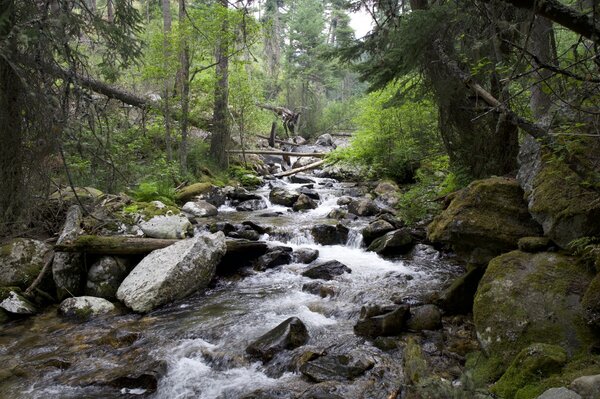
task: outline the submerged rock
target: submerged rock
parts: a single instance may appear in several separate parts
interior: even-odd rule
[[[260,337],[246,348],[246,352],[252,356],[259,358],[266,362],[272,359],[278,352],[294,349],[303,345],[309,340],[308,330],[302,321],[296,317],[291,317],[286,320],[273,329]]]
[[[474,181],[464,189],[452,194],[452,200],[448,208],[435,218],[428,228],[428,236],[431,241],[450,245],[456,253],[470,263],[479,264],[485,264],[494,257],[503,253],[517,248],[517,241],[523,237],[540,235],[541,229],[539,225],[532,220],[523,198],[523,192],[516,180],[497,177]]]
[[[389,306],[362,306],[359,319],[354,327],[354,331],[356,335],[372,338],[380,336],[388,336],[399,335],[402,331],[409,316],[409,307],[405,305],[396,306],[393,305]]]
[[[192,238],[180,241],[168,247],[154,251],[144,258],[123,281],[117,292],[117,298],[134,311],[143,313],[174,300],[183,298],[199,289],[206,288],[214,276],[216,267],[227,250],[224,234],[220,232],[214,234],[202,234]]]
[[[0,286],[13,286],[25,289],[33,282],[41,271],[44,265],[46,257],[51,249],[50,246],[40,241],[29,239],[17,238],[0,247]]]
[[[343,381],[352,380],[360,376],[375,365],[374,359],[370,356],[366,354],[356,351],[346,354],[331,354],[323,356],[307,362],[300,367],[300,372],[307,377],[316,382],[335,381]]]
[[[314,279],[332,280],[334,278],[345,273],[352,273],[351,269],[345,265],[335,260],[331,260],[311,267],[302,273],[303,276]]]
[[[82,296],[80,297],[74,297],[65,299],[59,306],[59,313],[68,317],[74,317],[80,319],[88,319],[100,315],[112,313],[116,310],[114,305],[106,299],[90,296]]]
[[[196,200],[198,201],[191,202],[191,201],[184,204],[182,211],[190,215],[197,217],[208,217],[215,216],[219,213],[216,207],[208,202],[203,200]]]
[[[366,250],[375,252],[383,256],[391,256],[404,254],[410,251],[413,246],[413,238],[408,229],[405,228],[397,230],[389,232],[373,241]]]
[[[184,238],[193,230],[191,223],[184,215],[162,215],[160,216],[156,216],[147,221],[140,224],[140,227],[146,236],[153,238],[171,239]]]
[[[532,254],[514,251],[495,258],[490,262],[478,288],[474,303],[473,314],[477,335],[483,350],[500,365],[507,367],[512,359],[517,353],[533,343],[541,343],[561,346],[570,355],[586,349],[593,341],[593,335],[583,320],[583,311],[580,300],[591,280],[590,273],[577,263],[576,259],[568,256],[547,252]]]

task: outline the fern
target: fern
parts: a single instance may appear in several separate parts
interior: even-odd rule
[[[143,202],[160,201],[167,205],[175,206],[174,197],[175,199],[176,190],[167,184],[158,182],[142,182],[136,189],[132,191],[132,196],[138,201]]]

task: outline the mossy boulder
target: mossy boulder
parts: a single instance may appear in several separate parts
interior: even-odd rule
[[[582,300],[582,304],[584,311],[584,316],[588,324],[600,330],[600,274],[597,274],[588,287],[584,295]]]
[[[64,202],[72,204],[76,204],[80,201],[87,203],[91,203],[96,201],[99,197],[103,195],[103,192],[95,188],[91,187],[75,187],[75,193],[71,187],[66,187],[52,193],[49,198],[50,200]]]
[[[200,183],[195,183],[191,185],[184,187],[177,192],[176,196],[176,200],[181,203],[184,203],[192,199],[196,196],[208,193],[213,188],[212,184],[205,182],[198,182]]]
[[[0,286],[13,286],[25,289],[33,282],[43,268],[47,254],[51,250],[50,246],[40,241],[29,239],[17,238],[0,247]]]
[[[571,241],[580,237],[600,235],[600,192],[592,187],[597,176],[589,176],[582,170],[575,171],[568,163],[557,157],[548,150],[529,140],[524,145],[519,156],[520,166],[518,178],[525,191],[530,213],[536,221],[542,225],[544,234],[561,247],[566,248]],[[582,166],[585,162],[580,161],[573,163]],[[587,154],[582,154],[585,159]]]
[[[500,254],[517,248],[517,242],[521,237],[541,235],[541,227],[532,220],[523,197],[523,192],[516,180],[496,177],[472,182],[469,186],[455,194],[448,208],[438,215],[428,227],[428,236],[431,241],[451,246],[456,253],[470,263],[485,264],[492,258]]]
[[[490,262],[480,283],[474,300],[473,313],[477,336],[484,351],[500,372],[504,370],[519,352],[533,343],[542,343],[562,346],[569,355],[586,352],[593,342],[593,334],[585,323],[580,300],[592,278],[588,271],[578,265],[576,258],[555,253],[542,252],[534,254],[518,251],[514,251],[495,258]]]
[[[524,237],[518,240],[518,249],[524,252],[536,253],[537,252],[543,252],[549,249],[553,245],[550,239],[546,237]]]
[[[160,201],[152,201],[150,202],[134,202],[123,208],[122,215],[125,223],[133,224],[140,220],[146,221],[151,219],[156,216],[176,215],[182,213],[177,207],[166,205]]]

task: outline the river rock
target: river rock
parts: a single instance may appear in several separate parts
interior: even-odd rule
[[[12,314],[19,315],[31,315],[37,313],[37,308],[31,302],[26,299],[21,295],[14,291],[10,291],[8,296],[0,303],[0,308]]]
[[[308,264],[316,260],[319,255],[319,251],[315,249],[309,248],[300,248],[293,252],[294,261],[299,263]]]
[[[140,227],[146,236],[153,238],[170,239],[185,238],[193,229],[193,228],[189,220],[184,215],[160,215],[152,218],[146,222],[141,223]]]
[[[239,211],[255,211],[265,209],[268,207],[266,201],[262,198],[258,198],[260,199],[252,199],[244,201],[240,203],[236,206],[236,210]]]
[[[393,256],[407,253],[413,248],[413,238],[408,229],[405,228],[397,230],[389,232],[373,241],[366,250],[375,252],[383,256]]]
[[[333,209],[328,213],[327,218],[341,220],[339,219],[343,219],[347,217],[348,213],[346,210],[340,208],[336,208],[334,209]]]
[[[320,200],[320,196],[317,191],[311,188],[309,188],[305,186],[303,186],[298,190],[300,194],[303,194],[314,200]]]
[[[259,200],[263,198],[258,195],[259,194],[252,193],[247,190],[247,189],[241,187],[237,187],[227,194],[233,200],[242,202],[252,200]]]
[[[491,391],[502,398],[511,399],[518,395],[521,389],[525,391],[527,385],[535,385],[535,381],[546,378],[552,374],[559,373],[567,361],[567,353],[561,346],[535,343],[523,349],[519,353],[499,380],[492,387]]]
[[[584,399],[580,395],[573,391],[564,387],[560,387],[558,388],[551,388],[547,390],[535,399]],[[588,399],[593,399],[591,397]],[[594,399],[598,397],[593,397]]]
[[[397,184],[392,181],[386,180],[380,182],[376,187],[373,192],[377,195],[377,200],[389,207],[394,207],[398,204],[401,192]]]
[[[69,296],[82,294],[84,288],[86,271],[83,254],[79,253],[65,253],[57,252],[55,254],[52,266],[52,274],[56,286],[58,299],[61,300]],[[64,226],[58,239],[56,244],[61,244],[75,239],[80,234],[83,215],[81,208],[77,205],[73,205],[68,209]]]
[[[311,282],[303,284],[302,289],[303,292],[307,292],[312,294],[317,295],[323,298],[328,297],[326,296],[334,297],[336,293],[336,290],[334,286],[317,281],[311,281]]]
[[[354,351],[346,354],[328,354],[307,362],[300,367],[300,372],[310,379],[317,382],[334,381],[343,381],[352,380],[360,376],[375,365],[375,360],[370,356],[358,351]]]
[[[464,189],[452,194],[452,200],[448,208],[438,215],[428,227],[428,236],[431,241],[448,245],[460,256],[470,263],[479,264],[485,264],[493,257],[517,248],[517,241],[523,237],[540,235],[542,229],[531,217],[523,198],[523,192],[516,180],[498,177],[474,181]]]
[[[216,207],[208,202],[203,200],[197,200],[193,202],[186,202],[182,208],[182,211],[192,216],[199,217],[208,217],[215,216],[219,213]]]
[[[346,243],[348,236],[349,229],[341,224],[334,225],[324,224],[319,224],[311,227],[311,233],[316,243],[323,245],[335,245],[342,244]]]
[[[246,352],[252,356],[259,358],[266,362],[270,360],[279,352],[285,350],[289,350],[297,348],[305,344],[309,338],[308,330],[302,321],[296,317],[291,317],[284,321],[280,324],[257,339],[247,347]]]
[[[316,202],[308,196],[304,194],[300,194],[296,202],[294,203],[293,208],[294,211],[300,211],[305,210],[316,209],[318,206],[317,202]]]
[[[518,249],[524,252],[536,253],[537,252],[543,252],[549,249],[553,245],[550,239],[546,237],[524,237],[518,240]]]
[[[272,189],[269,195],[269,198],[272,203],[289,207],[291,207],[295,204],[299,197],[300,193],[294,190],[288,190],[282,187],[277,187]]]
[[[266,243],[261,241],[253,241],[242,239],[228,239],[227,244],[227,252],[217,267],[217,274],[222,275],[229,275],[236,272],[243,267],[250,266],[252,262],[264,254],[268,251],[268,247]]]
[[[356,335],[372,338],[380,336],[388,336],[399,335],[402,331],[409,316],[409,307],[406,305],[393,306],[395,305],[387,306],[370,305],[368,306],[362,306],[359,319],[354,327],[354,331]]]
[[[254,269],[259,271],[263,271],[267,269],[291,263],[292,259],[292,249],[288,247],[283,247],[279,246],[271,249],[265,254],[261,256],[256,260]]]
[[[331,260],[311,267],[302,273],[303,276],[314,279],[332,280],[334,278],[345,273],[352,273],[351,269],[345,265],[335,260]]]
[[[236,231],[228,233],[228,236],[234,238],[238,238],[250,240],[254,241],[258,241],[260,238],[260,233],[255,230],[251,227],[246,225],[236,225]]]
[[[179,190],[176,194],[176,200],[180,203],[184,203],[191,200],[195,197],[205,194],[211,191],[213,187],[210,183],[202,182],[198,182],[200,183],[195,183],[185,187]]]
[[[437,306],[430,304],[419,306],[411,307],[410,312],[410,316],[406,323],[406,328],[413,331],[434,330],[440,329],[442,326],[442,315],[439,308]]]
[[[517,178],[525,191],[528,208],[534,220],[541,224],[545,235],[562,248],[566,248],[572,240],[586,236],[595,236],[600,234],[600,195],[594,188],[590,188],[589,181],[596,179],[597,167],[594,161],[586,167],[591,170],[586,171],[585,157],[591,158],[596,155],[582,153],[581,159],[576,163],[580,168],[576,171],[571,168],[566,161],[558,159],[550,150],[543,148],[530,137],[526,137],[519,154],[520,169]],[[593,151],[594,146],[589,146],[589,151]]]
[[[209,226],[209,230],[211,233],[215,233],[219,231],[223,232],[226,235],[236,230],[236,227],[232,224],[228,222],[217,222],[215,223],[214,223]]]
[[[325,133],[327,134],[320,135],[317,139],[315,143],[315,145],[326,146],[324,147],[329,147],[333,146],[334,142],[334,140],[331,134]]]
[[[582,399],[593,399],[600,398],[600,374],[598,375],[589,375],[580,377],[575,379],[569,386],[570,389],[581,395]]]
[[[363,240],[367,246],[371,244],[372,241],[395,229],[393,225],[388,222],[384,220],[376,220],[370,224],[362,230]]]
[[[380,210],[373,200],[366,198],[360,198],[358,199],[352,199],[348,204],[348,210],[349,212],[358,216],[373,216],[379,213]]]
[[[292,183],[305,184],[314,184],[315,180],[307,175],[302,173],[298,173],[291,176],[290,175],[290,180]]]
[[[90,268],[88,272],[85,293],[89,296],[107,299],[115,299],[118,288],[129,272],[131,268],[131,262],[126,258],[120,257],[104,256],[94,263]]]
[[[117,292],[117,298],[134,311],[143,313],[174,300],[183,298],[199,289],[206,288],[214,276],[217,265],[227,250],[224,234],[220,232],[213,234],[200,234],[192,238],[180,241],[165,248],[153,251],[143,259],[123,281]]]
[[[58,310],[60,314],[69,317],[74,317],[80,319],[87,319],[101,315],[113,313],[117,310],[112,303],[105,299],[91,296],[82,296],[80,297],[76,297],[68,298],[61,302]]]
[[[583,310],[580,301],[592,277],[587,270],[579,265],[576,258],[554,253],[545,252],[533,254],[514,251],[493,259],[489,264],[479,285],[473,307],[474,322],[478,338],[484,352],[498,364],[507,367],[512,359],[517,353],[533,343],[557,345],[565,349],[569,355],[588,347],[593,340],[593,334],[583,321]]]
[[[41,271],[45,263],[45,259],[48,255],[52,247],[40,241],[22,238],[17,238],[0,247],[0,286],[13,286],[25,289],[33,282]]]

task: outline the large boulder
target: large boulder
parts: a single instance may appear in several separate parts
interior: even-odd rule
[[[267,209],[267,204],[265,200],[261,198],[257,199],[252,199],[244,201],[240,203],[236,206],[236,210],[239,211],[254,211],[258,210]]]
[[[120,257],[104,256],[93,264],[88,271],[85,294],[89,296],[110,299],[115,299],[118,288],[131,269],[131,262],[126,258]]]
[[[583,399],[589,399],[600,398],[600,374],[595,375],[587,375],[579,377],[573,380],[569,387],[574,391],[581,395]]]
[[[409,308],[407,305],[393,306],[362,306],[359,319],[354,327],[354,331],[356,335],[372,338],[380,336],[388,336],[399,335],[402,331],[409,316]]]
[[[297,200],[293,205],[293,210],[296,211],[315,209],[318,207],[318,203],[305,194],[300,194]]]
[[[375,360],[369,355],[356,350],[352,352],[341,354],[328,354],[307,362],[300,367],[300,372],[311,380],[318,382],[333,381],[343,381],[352,380],[360,376],[375,365]]]
[[[262,271],[291,263],[292,259],[292,248],[288,247],[278,246],[270,250],[265,254],[259,257],[255,262],[255,270]]]
[[[375,252],[380,255],[385,256],[392,256],[404,254],[408,252],[412,249],[414,241],[412,236],[407,228],[403,228],[389,232],[373,241],[366,250]]]
[[[531,219],[526,204],[523,199],[523,192],[516,180],[496,177],[472,182],[469,186],[453,195],[452,200],[448,208],[435,218],[428,228],[428,236],[431,241],[451,246],[456,253],[470,263],[484,264],[497,255],[517,248],[517,242],[521,237],[541,235],[541,227]]]
[[[490,262],[478,288],[473,307],[473,313],[477,336],[483,350],[500,369],[507,367],[513,357],[526,347],[534,343],[541,343],[561,346],[566,350],[569,356],[587,351],[593,340],[593,334],[585,324],[580,300],[591,280],[589,272],[579,265],[575,258],[555,253],[544,252],[534,254],[515,251],[496,257]]]
[[[272,189],[269,195],[269,198],[272,203],[289,207],[291,207],[295,204],[299,197],[300,193],[294,190],[289,190],[281,187],[277,187]]]
[[[394,207],[398,204],[401,192],[399,187],[394,181],[384,180],[379,183],[376,187],[373,192],[377,195],[377,200],[389,207]]]
[[[352,199],[348,205],[348,210],[349,212],[358,216],[373,216],[379,213],[380,210],[373,200],[366,198],[359,198],[357,199]]]
[[[7,297],[3,299],[0,303],[0,308],[7,312],[15,315],[26,316],[31,315],[37,313],[37,307],[28,300],[18,293],[14,291],[10,291]]]
[[[177,192],[176,196],[176,200],[180,202],[180,203],[184,203],[192,199],[197,196],[203,195],[208,193],[212,190],[214,186],[209,183],[203,182],[195,183],[188,186],[184,187]]]
[[[157,307],[177,299],[183,298],[199,289],[206,288],[214,276],[217,265],[227,250],[224,236],[221,231],[214,234],[201,234],[189,239],[180,241],[168,247],[153,251],[143,259],[123,281],[117,292],[117,298],[134,311],[139,312],[147,312]]]
[[[146,236],[153,238],[170,239],[185,238],[193,228],[188,218],[182,215],[163,215],[159,216],[156,216],[147,221],[140,224],[140,227]]]
[[[334,278],[345,273],[352,273],[351,269],[345,265],[335,260],[332,260],[315,265],[309,268],[302,273],[303,276],[314,279],[332,280]]]
[[[208,202],[203,200],[197,200],[193,202],[192,201],[186,202],[182,208],[182,211],[185,213],[195,217],[208,217],[215,216],[219,213],[216,207]]]
[[[345,244],[348,238],[349,229],[341,224],[334,225],[324,224],[319,224],[311,227],[311,233],[316,243],[323,245],[332,245]]]
[[[293,258],[295,262],[306,264],[310,263],[316,260],[319,256],[319,252],[317,249],[307,248],[300,248],[293,252]]]
[[[52,266],[52,272],[57,291],[58,299],[61,300],[69,296],[82,294],[85,281],[85,267],[83,254],[79,253],[67,253],[57,252],[55,254]],[[77,205],[73,205],[68,209],[65,222],[56,244],[62,244],[75,239],[81,232],[81,226],[83,215],[81,208]]]
[[[530,138],[526,138],[519,155],[520,168],[517,178],[525,191],[529,210],[534,220],[541,224],[545,235],[562,248],[566,248],[572,240],[586,236],[600,235],[600,193],[588,184],[598,179],[595,175],[597,168],[595,164],[589,165],[590,173],[586,173],[586,161],[580,159],[574,162],[579,167],[578,171],[573,170],[566,161],[562,160]],[[587,149],[581,149],[581,153],[594,151],[592,145]]]
[[[58,310],[60,314],[68,317],[72,317],[84,320],[101,315],[113,313],[117,310],[112,303],[105,299],[91,296],[82,296],[80,297],[74,297],[65,299],[60,305]]]
[[[250,344],[245,351],[253,357],[259,358],[266,362],[270,360],[279,352],[286,350],[291,350],[299,347],[305,344],[309,338],[308,330],[302,321],[296,317],[291,317],[281,323],[273,329],[269,331]]]
[[[393,225],[388,222],[384,220],[378,219],[370,224],[362,230],[363,241],[364,241],[366,245],[370,245],[374,240],[395,229]]]
[[[326,133],[318,137],[315,143],[315,145],[329,147],[334,145],[334,140],[331,134]]]
[[[0,247],[0,286],[13,286],[25,289],[33,282],[43,268],[46,257],[51,249],[50,246],[40,241],[29,239],[17,238]]]

